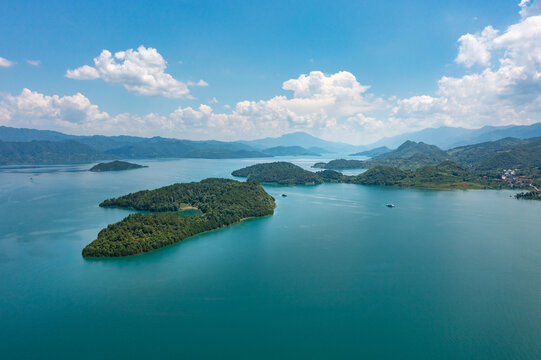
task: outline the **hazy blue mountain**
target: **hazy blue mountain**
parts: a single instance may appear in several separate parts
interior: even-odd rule
[[[241,144],[213,141],[195,141],[157,138],[153,138],[148,140],[130,144],[106,150],[105,152],[120,158],[236,158],[269,157],[267,154]]]
[[[10,142],[0,141],[0,165],[23,164],[40,164],[69,163],[88,162],[97,160],[112,159],[114,156],[100,152],[89,146],[71,140],[65,141],[40,141],[35,140],[23,142]]]
[[[88,136],[75,136],[52,131],[29,129],[19,129],[7,127],[0,127],[0,139],[14,144],[0,148],[0,155],[4,164],[31,163],[72,162],[89,161],[100,159],[125,158],[238,158],[269,157],[270,155],[256,150],[248,145],[236,142],[225,142],[212,140],[206,141],[199,141],[183,140],[157,137],[149,138],[130,136],[104,136],[100,135]],[[84,152],[82,146],[88,151],[87,156],[80,155],[73,158],[70,152],[73,147],[63,143],[67,141],[75,141],[80,145],[79,150]],[[62,142],[62,144],[40,143],[44,141]],[[67,152],[63,155],[59,152],[63,149]],[[31,142],[37,142],[31,145],[27,144]],[[16,145],[13,141],[21,143]]]
[[[394,158],[408,158],[416,154],[435,155],[440,155],[445,156],[445,152],[438,147],[434,145],[427,144],[423,142],[416,142],[409,140],[407,140],[396,149],[378,156],[377,155],[377,159]]]
[[[264,153],[274,156],[321,156],[317,153],[300,146],[275,146],[277,147],[268,148],[263,150]]]
[[[419,143],[408,140],[401,145],[396,149],[373,157],[367,160],[336,159],[325,163],[323,162],[314,164],[313,167],[317,168],[332,169],[352,169],[371,168],[380,165],[396,167],[403,169],[416,169],[422,166],[438,164],[445,160],[449,157],[447,153],[436,146],[420,142]]]
[[[391,151],[393,151],[392,150],[385,146],[381,146],[381,147],[374,148],[370,150],[363,151],[348,155],[351,156],[362,156],[373,157],[377,156],[382,155]]]
[[[72,139],[76,138],[76,136],[64,134],[59,132],[47,130],[42,130],[19,128],[15,128],[3,126],[0,126],[0,141],[17,142],[23,142],[35,140],[46,141],[60,141]]]
[[[308,149],[316,147],[321,149],[325,149],[327,151],[318,151],[318,153],[331,152],[349,152],[356,151],[357,147],[353,145],[337,142],[333,142],[320,139],[304,132],[296,132],[294,133],[286,134],[279,137],[270,137],[258,140],[242,141],[240,142],[258,149],[263,149],[281,146],[300,146]]]
[[[448,127],[430,128],[415,132],[407,133],[392,137],[384,138],[368,146],[370,148],[382,146],[387,146],[391,148],[395,148],[407,140],[430,143],[444,149],[448,149],[460,146],[475,144],[489,141],[493,141],[509,137],[523,139],[541,136],[541,123],[537,123],[532,125],[515,125],[498,127],[488,126],[478,129],[468,129],[456,127]]]

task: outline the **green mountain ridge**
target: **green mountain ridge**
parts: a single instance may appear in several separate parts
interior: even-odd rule
[[[501,183],[487,179],[470,171],[451,161],[444,161],[435,166],[431,165],[423,166],[414,171],[400,169],[396,167],[378,165],[356,176],[348,176],[332,170],[327,170],[315,172],[311,172],[291,163],[281,162],[257,164],[241,169],[233,171],[232,176],[246,177],[250,180],[256,180],[260,182],[292,185],[299,184],[318,184],[331,182],[360,184],[365,185],[377,185],[407,187],[435,189],[474,189],[501,188]]]

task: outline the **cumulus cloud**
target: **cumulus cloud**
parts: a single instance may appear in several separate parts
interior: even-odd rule
[[[2,57],[0,57],[0,67],[10,67],[16,64],[14,62]]]
[[[100,78],[100,75],[97,69],[87,65],[83,66],[73,70],[67,70],[66,75],[65,75],[67,78],[79,80],[91,80]]]
[[[490,63],[492,44],[493,39],[497,36],[498,31],[493,29],[492,26],[487,26],[481,33],[473,34],[466,34],[460,37],[457,41],[460,43],[459,52],[455,62],[464,64],[465,66],[470,67],[476,64],[483,65],[489,65]]]
[[[356,143],[368,143],[381,137],[443,125],[473,128],[488,125],[529,124],[541,120],[541,15],[536,15],[531,1],[522,1],[520,10],[521,16],[517,23],[499,31],[489,25],[477,33],[464,35],[458,39],[459,47],[456,62],[472,69],[462,76],[441,76],[436,94],[420,94],[407,98],[388,97],[384,99],[375,95],[350,72],[342,71],[332,74],[315,71],[284,81],[282,85],[285,95],[278,95],[268,99],[244,100],[230,106],[226,104],[223,111],[215,111],[212,106],[218,102],[213,100],[198,106],[179,107],[169,114],[152,113],[144,115],[125,113],[112,116],[102,111],[81,94],[69,96],[45,95],[25,89],[20,95],[6,95],[0,103],[0,125],[52,129],[74,133],[126,134],[152,136],[157,135],[180,138],[232,140],[281,135],[293,131],[306,131],[325,138]],[[165,61],[155,50],[140,47],[137,51],[130,50],[113,55],[105,50],[94,62],[95,67],[85,66],[67,72],[67,76],[80,79],[100,78],[110,83],[121,84],[134,93],[188,97],[188,86],[198,85],[205,86],[205,82],[181,84],[165,72]]]
[[[424,95],[398,100],[392,111],[390,122],[405,124],[412,127],[438,126],[443,125],[471,127],[478,127],[486,125],[529,124],[541,120],[541,15],[533,15],[538,9],[532,7],[530,1],[523,0],[520,4],[521,20],[501,33],[489,26],[479,34],[466,34],[459,39],[460,45],[459,54],[456,61],[468,67],[476,64],[485,66],[481,71],[459,77],[451,77],[443,76],[439,81],[436,96]],[[490,58],[499,54],[495,67],[490,66]]]
[[[165,72],[167,63],[155,48],[141,46],[136,50],[131,49],[117,52],[113,55],[109,50],[103,50],[99,56],[94,59],[94,66],[85,65],[81,67],[71,70],[67,70],[65,76],[71,79],[84,80],[101,79],[108,83],[116,85],[122,85],[129,91],[139,95],[154,96],[161,96],[171,98],[192,98],[190,94],[189,86],[207,86],[208,84],[203,80],[185,83],[175,79],[169,74]]]
[[[57,95],[48,96],[25,88],[18,96],[9,95],[5,96],[0,103],[0,121],[2,125],[43,129],[51,129],[74,130],[77,132],[82,129],[91,130],[95,130],[100,127],[95,126],[98,122],[102,122],[110,118],[107,113],[99,111],[98,106],[94,105],[83,95],[79,93],[71,96],[65,96],[61,97]]]
[[[531,16],[537,15],[541,14],[541,2],[538,0],[533,1],[529,0],[522,0],[519,4],[520,9],[520,15],[524,18]]]

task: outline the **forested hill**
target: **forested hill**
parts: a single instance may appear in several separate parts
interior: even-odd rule
[[[348,178],[348,182],[359,184],[372,185],[379,185],[435,189],[485,189],[498,188],[502,185],[497,182],[486,179],[467,170],[452,161],[445,161],[435,166],[431,165],[423,166],[414,171],[402,170],[396,167],[392,167],[380,165],[376,166],[357,176]]]
[[[524,139],[506,138],[495,141],[459,147],[445,151],[426,144],[407,142],[395,150],[367,160],[347,160],[343,159],[335,160],[325,163],[316,163],[314,167],[329,169],[353,169],[370,168],[381,165],[394,166],[404,170],[415,169],[427,165],[436,165],[446,160],[450,160],[471,171],[487,174],[496,172],[506,169],[519,169],[526,176],[537,178],[541,177],[541,137],[536,138]]]
[[[416,143],[411,141],[407,141],[395,150],[383,153],[367,160],[359,160],[341,159],[333,160],[327,163],[322,162],[316,163],[313,167],[318,168],[343,170],[344,169],[354,169],[369,168],[380,165],[398,167],[402,169],[415,169],[421,166],[428,165],[434,165],[446,160],[448,156],[444,151],[433,145],[422,143]]]
[[[211,178],[200,182],[177,184],[153,190],[145,190],[102,202],[100,207],[122,207],[152,212],[148,214],[132,214],[123,220],[100,231],[97,238],[83,249],[83,257],[100,257],[125,256],[139,254],[172,244],[202,232],[208,231],[231,225],[247,218],[272,215],[274,211],[275,201],[256,181],[240,182],[233,180]],[[187,216],[178,211],[187,207],[197,207],[203,214],[198,216]]]
[[[249,166],[232,172],[233,176],[249,178],[247,180],[255,180],[263,183],[267,182],[271,183],[288,184],[319,184],[325,182],[337,182],[342,180],[342,175],[338,172],[330,170],[315,172],[311,172],[289,162],[275,162],[271,163],[266,163]]]
[[[379,159],[402,158],[409,158],[417,154],[421,154],[428,155],[436,157],[445,157],[446,153],[435,145],[430,145],[423,142],[416,142],[408,140],[401,145],[396,149],[382,154],[377,157]]]
[[[258,164],[234,171],[232,175],[245,177],[262,182],[271,182],[281,184],[301,184],[337,183],[350,183],[370,185],[380,185],[423,188],[464,189],[499,188],[501,184],[482,177],[471,172],[451,161],[445,161],[435,166],[429,165],[421,167],[414,171],[404,170],[394,167],[379,165],[357,176],[348,176],[332,170],[327,170],[315,172],[310,172],[290,163],[282,162]]]

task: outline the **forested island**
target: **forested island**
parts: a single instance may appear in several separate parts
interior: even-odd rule
[[[471,172],[451,161],[444,161],[436,166],[430,165],[421,167],[414,171],[410,170],[404,170],[394,167],[381,165],[373,167],[365,172],[355,176],[348,176],[336,171],[330,170],[311,172],[291,163],[281,162],[258,164],[231,172],[233,176],[246,177],[250,180],[255,180],[262,182],[285,184],[309,184],[332,183],[350,183],[368,185],[378,185],[423,188],[446,189],[477,189],[500,188],[501,184],[487,179]]]
[[[118,161],[114,161],[106,163],[100,163],[96,165],[89,169],[89,171],[95,172],[118,171],[136,169],[143,168],[147,167],[147,166],[116,160]]]
[[[117,198],[106,200],[99,205],[103,207],[120,207],[149,212],[132,214],[119,222],[108,226],[99,232],[97,239],[85,247],[82,252],[83,257],[114,257],[140,254],[175,243],[200,233],[228,226],[248,218],[273,215],[275,206],[275,200],[255,181],[242,182],[226,179],[211,178],[197,182],[176,184],[152,190],[144,190]],[[187,216],[180,211],[187,208],[196,208],[201,211],[201,215]]]
[[[238,177],[243,177],[260,182],[294,185],[299,184],[309,185],[320,184],[326,182],[341,182],[343,177],[341,173],[331,170],[327,170],[316,172],[309,171],[291,163],[287,162],[273,162],[269,163],[257,164],[233,171],[231,175]]]

